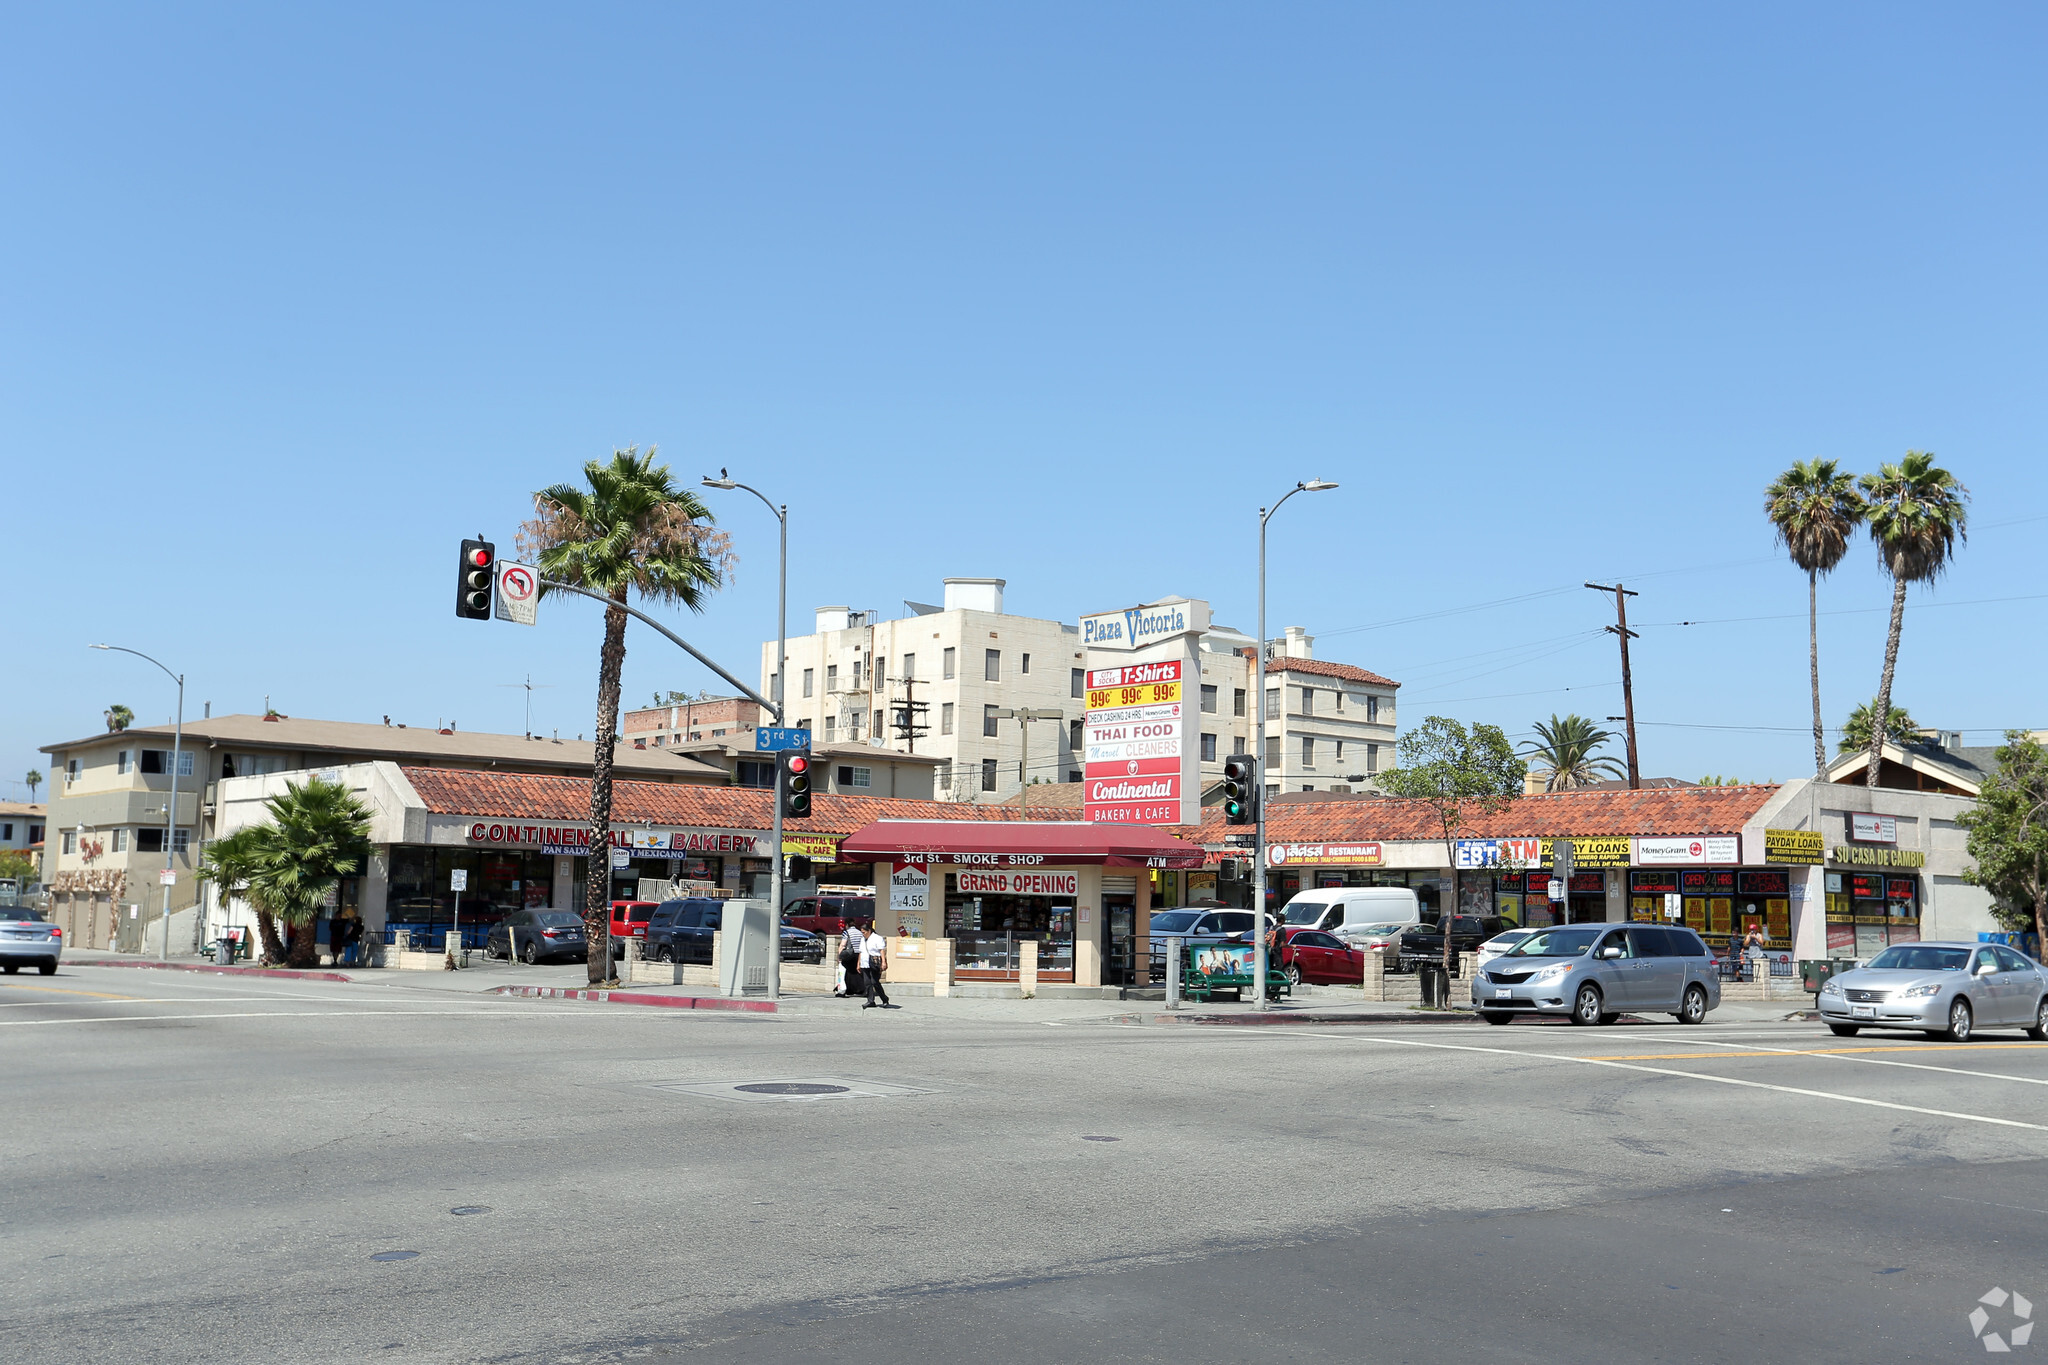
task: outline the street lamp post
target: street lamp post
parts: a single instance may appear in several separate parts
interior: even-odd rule
[[[704,475],[702,485],[727,491],[738,489],[753,493],[777,518],[780,530],[777,645],[771,704],[777,728],[784,726],[787,687],[786,628],[787,548],[787,504],[777,505],[755,488],[731,479],[723,467],[717,480]],[[767,994],[771,1000],[779,997],[784,875],[782,766],[779,761],[775,764],[776,778],[771,790],[773,853],[771,867],[771,931],[767,970]]]
[[[1017,719],[1020,724],[1022,754],[1020,758],[1020,817],[1028,813],[1028,788],[1029,724],[1035,720],[1062,720],[1062,712],[1055,708],[997,708],[991,714],[998,719]]]
[[[100,650],[130,653],[155,665],[167,674],[177,684],[177,706],[173,753],[170,767],[171,787],[166,809],[166,825],[164,842],[165,866],[162,918],[161,959],[167,962],[170,927],[171,903],[175,874],[175,821],[179,771],[182,760],[182,712],[184,679],[159,661],[137,650],[101,643],[90,646]]]
[[[1254,1008],[1263,1009],[1267,1002],[1267,956],[1265,924],[1267,864],[1266,849],[1266,796],[1267,774],[1265,661],[1266,655],[1266,563],[1267,523],[1280,506],[1297,493],[1335,490],[1339,484],[1318,478],[1298,483],[1269,508],[1260,508],[1258,565],[1257,640],[1255,671],[1255,769],[1261,790],[1255,794],[1255,813],[1253,894],[1255,962]]]

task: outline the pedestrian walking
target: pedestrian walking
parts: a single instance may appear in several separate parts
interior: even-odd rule
[[[1759,979],[1762,975],[1767,941],[1760,924],[1753,923],[1744,939],[1744,953],[1748,960],[1751,980]]]
[[[841,950],[839,956],[840,975],[839,988],[836,994],[841,998],[850,998],[855,992],[860,978],[863,935],[856,921],[848,920],[844,926]]]
[[[891,1002],[881,981],[881,976],[886,964],[886,938],[873,930],[871,921],[861,943],[860,956],[863,982],[867,998],[863,1008],[874,1008],[879,993],[881,1006],[889,1007]]]

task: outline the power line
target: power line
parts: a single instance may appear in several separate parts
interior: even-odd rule
[[[1700,625],[1745,623],[1785,620],[1807,620],[1807,615],[1803,613],[1737,618],[1717,618],[1646,623],[1653,627],[1686,627]],[[2033,594],[2007,597],[1909,603],[1905,610],[1914,611],[1940,607],[1995,604],[2045,599],[2048,594]],[[1858,614],[1889,614],[1890,607],[1834,609],[1818,613],[1823,616]]]

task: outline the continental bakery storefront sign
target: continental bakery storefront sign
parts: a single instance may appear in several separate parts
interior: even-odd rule
[[[681,856],[715,854],[766,857],[769,840],[767,833],[711,829],[678,829],[612,828],[607,839],[610,847],[644,854]],[[590,845],[590,826],[491,820],[464,820],[454,823],[460,839],[435,838],[434,843],[460,842],[470,847],[515,849],[554,855],[587,855]]]

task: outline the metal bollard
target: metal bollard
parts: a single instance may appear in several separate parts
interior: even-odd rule
[[[1166,991],[1165,1003],[1168,1010],[1182,1009],[1182,939],[1170,936],[1166,941],[1167,954]]]

